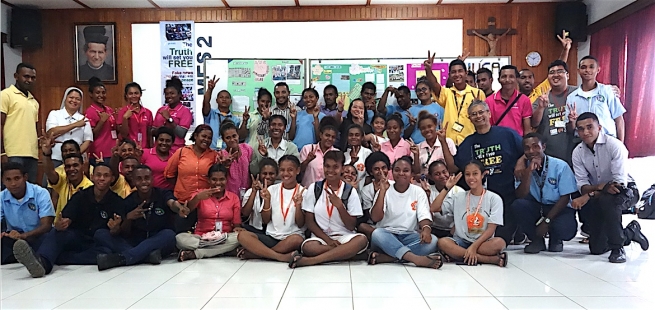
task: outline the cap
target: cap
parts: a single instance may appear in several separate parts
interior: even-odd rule
[[[92,43],[107,44],[108,38],[108,37],[104,35],[106,34],[106,30],[105,26],[87,26],[83,31],[84,36],[86,43]]]

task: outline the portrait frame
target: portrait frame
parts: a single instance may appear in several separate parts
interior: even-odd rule
[[[87,83],[90,78],[94,76],[98,77],[103,83],[110,84],[118,84],[116,50],[116,23],[106,22],[96,22],[94,23],[75,23],[74,28],[74,79],[76,84],[83,83]],[[104,53],[101,51],[104,44]]]

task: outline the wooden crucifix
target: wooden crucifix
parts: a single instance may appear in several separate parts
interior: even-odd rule
[[[495,17],[488,17],[488,28],[484,29],[467,29],[467,35],[472,36],[477,36],[488,42],[489,48],[488,56],[496,56],[496,45],[498,41],[502,38],[507,35],[513,35],[517,34],[516,29],[510,28],[502,29],[496,28],[496,21]]]

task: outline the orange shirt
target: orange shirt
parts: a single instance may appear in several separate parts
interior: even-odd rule
[[[206,150],[202,155],[198,157],[191,146],[186,146],[177,150],[170,158],[164,172],[165,178],[177,178],[174,189],[174,195],[182,203],[188,201],[197,190],[209,188],[208,177],[207,173],[212,165],[217,162],[216,156],[216,152],[210,149]]]

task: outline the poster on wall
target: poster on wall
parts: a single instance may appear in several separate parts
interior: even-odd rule
[[[227,89],[232,96],[232,112],[236,115],[241,115],[246,107],[250,107],[250,111],[254,111],[257,107],[257,96],[260,89],[264,88],[273,94],[275,84],[283,82],[289,86],[290,95],[289,99],[292,104],[296,104],[300,101],[302,92],[305,87],[305,74],[304,61],[295,59],[204,59],[204,74],[209,80],[215,76],[218,80],[211,100],[212,108],[216,108],[216,98],[218,90]]]
[[[192,127],[196,125],[195,121],[197,111],[196,106],[196,90],[194,46],[195,39],[194,34],[194,21],[160,21],[161,53],[161,88],[165,90],[166,82],[174,76],[178,77],[182,83],[182,97],[181,104],[185,106],[191,110],[194,120]],[[161,102],[162,105],[167,102]]]

